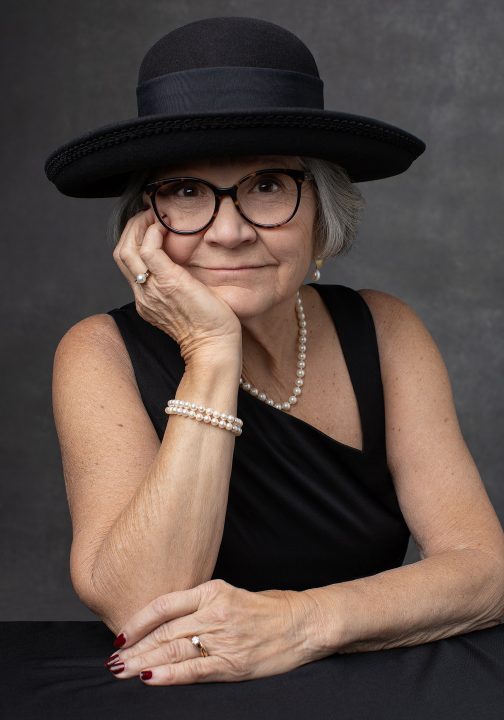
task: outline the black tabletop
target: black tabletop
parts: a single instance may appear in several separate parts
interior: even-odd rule
[[[504,625],[415,646],[348,654],[335,654],[280,675],[246,681],[148,687],[138,678],[119,680],[102,665],[113,650],[113,634],[101,621],[0,622],[0,717],[4,720],[22,720],[30,718],[86,720],[116,717],[126,720],[167,718],[217,720],[236,718],[243,720],[283,720],[335,718],[342,720],[374,719],[442,720],[501,720],[504,716]]]

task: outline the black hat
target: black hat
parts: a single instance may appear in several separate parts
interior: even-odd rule
[[[257,155],[297,155],[328,159],[345,168],[352,182],[370,181],[403,173],[425,150],[425,142],[402,129],[372,118],[324,109],[323,87],[313,55],[303,42],[291,32],[273,23],[251,17],[215,17],[189,23],[165,35],[149,49],[140,66],[137,91],[138,117],[103,126],[78,137],[55,150],[45,162],[45,174],[63,194],[76,197],[104,197],[121,195],[132,173],[169,164],[222,156]]]

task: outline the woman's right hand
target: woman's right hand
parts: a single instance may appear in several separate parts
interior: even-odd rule
[[[232,354],[237,348],[241,351],[241,323],[231,307],[208,287],[194,277],[180,265],[172,261],[162,247],[164,238],[168,231],[157,219],[153,210],[149,208],[141,211],[128,220],[112,256],[133,290],[137,312],[144,319],[169,335],[179,344],[181,354],[187,364],[202,356],[209,357],[217,350],[229,348]],[[151,273],[146,282],[141,284],[135,282],[136,276],[147,270]]]

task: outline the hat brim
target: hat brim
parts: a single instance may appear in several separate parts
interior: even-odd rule
[[[103,126],[59,147],[47,158],[44,168],[48,179],[65,195],[82,198],[119,196],[124,191],[131,174],[167,165],[223,156],[258,155],[295,155],[322,158],[339,164],[345,168],[352,182],[363,182],[401,174],[424,152],[426,145],[422,140],[400,128],[369,117],[334,111],[299,108],[264,108],[259,111],[212,112],[193,115],[155,115],[130,119],[116,124]]]

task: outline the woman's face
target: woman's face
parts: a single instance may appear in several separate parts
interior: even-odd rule
[[[242,217],[229,196],[222,199],[218,213],[212,224],[204,230],[190,235],[182,235],[166,230],[163,248],[173,261],[181,265],[197,279],[216,290],[230,305],[238,316],[253,316],[294,295],[307,274],[312,258],[314,220],[316,211],[316,196],[312,185],[306,180],[302,184],[301,199],[297,212],[289,222],[279,227],[267,228],[254,226]],[[185,175],[204,179],[220,187],[231,186],[247,174],[260,169],[275,168],[302,169],[296,158],[284,156],[255,157],[248,158],[217,159],[174,165],[154,173],[152,180]],[[214,268],[235,268],[245,266],[260,266],[251,270],[230,272],[218,271]]]

